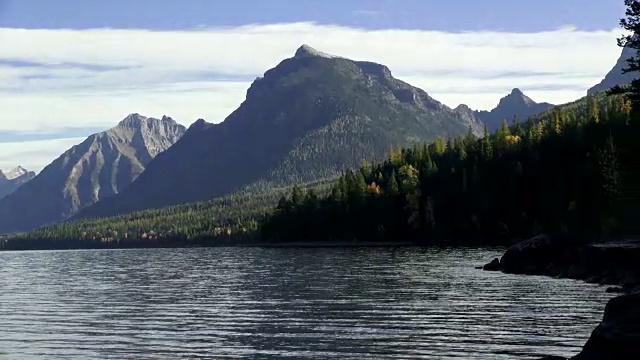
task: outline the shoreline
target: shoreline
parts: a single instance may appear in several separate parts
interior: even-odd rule
[[[308,242],[274,243],[249,243],[229,244],[221,243],[213,245],[189,244],[164,245],[150,246],[115,246],[93,247],[45,248],[21,249],[0,249],[0,253],[5,252],[38,251],[63,251],[86,250],[108,250],[147,249],[175,249],[198,248],[294,248],[362,248],[401,247],[428,247],[423,244],[404,241],[402,242]]]
[[[223,240],[212,243],[201,242],[199,243],[163,243],[143,242],[137,243],[131,242],[124,246],[118,245],[117,243],[109,244],[92,244],[95,246],[88,246],[48,247],[44,246],[36,247],[30,247],[26,246],[21,248],[0,247],[0,252],[19,251],[50,251],[83,250],[126,249],[153,249],[162,248],[167,249],[234,247],[259,248],[363,248],[370,247],[374,248],[387,247],[410,247],[433,248],[495,248],[506,249],[510,245],[503,242],[489,242],[478,244],[470,241],[451,244],[444,242],[438,242],[426,243],[423,241],[414,240],[382,241],[364,241],[356,240],[346,241],[342,240],[328,241],[305,241],[285,242],[251,241],[227,242]]]
[[[374,247],[420,247],[421,245],[417,243],[405,241],[395,242],[371,242],[349,241],[323,242],[301,241],[299,242],[277,243],[255,243],[249,244],[229,245],[229,247],[275,248],[351,248]]]
[[[500,271],[507,274],[540,275],[558,278],[568,278],[603,285],[614,285],[605,290],[609,293],[618,293],[623,294],[610,299],[607,303],[601,323],[595,328],[580,353],[570,358],[570,360],[623,359],[634,359],[640,357],[637,353],[640,347],[640,241],[632,240],[591,244],[582,244],[563,237],[556,237],[545,235],[539,235],[510,246],[504,253],[500,259],[496,258],[482,267],[486,271]],[[561,356],[550,355],[539,359],[568,360]]]

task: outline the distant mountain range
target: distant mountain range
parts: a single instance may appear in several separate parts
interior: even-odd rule
[[[621,55],[614,67],[608,72],[603,80],[598,84],[594,86],[587,91],[587,95],[591,95],[603,91],[618,85],[626,85],[631,83],[633,79],[638,77],[638,73],[629,73],[623,74],[623,69],[627,67],[627,63],[626,60],[636,55],[636,50],[629,48],[623,48]]]
[[[131,114],[115,127],[107,131],[91,135],[80,144],[73,146],[45,168],[36,176],[0,201],[0,233],[28,230],[64,219],[86,206],[120,192],[139,176],[151,160],[174,144],[184,133],[186,129],[167,116],[160,119],[147,118],[137,114]],[[171,173],[163,176],[173,176]]]
[[[10,169],[0,169],[0,199],[12,193],[18,188],[36,176],[35,172],[27,170],[20,166]]]

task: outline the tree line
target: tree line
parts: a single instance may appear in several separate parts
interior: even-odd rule
[[[414,241],[422,243],[475,244],[503,243],[545,232],[562,232],[587,241],[608,236],[621,235],[626,229],[619,223],[621,210],[618,200],[624,193],[625,168],[633,159],[623,158],[619,155],[634,147],[639,134],[637,122],[632,122],[631,101],[625,96],[607,96],[601,94],[559,107],[521,123],[514,119],[510,126],[505,119],[500,130],[477,139],[471,132],[465,136],[449,139],[438,138],[435,142],[390,150],[388,160],[373,164],[364,163],[359,169],[346,171],[336,182],[327,196],[321,197],[313,191],[295,186],[287,196],[281,197],[274,213],[264,220],[260,227],[262,240],[274,242],[356,240],[379,241]]]

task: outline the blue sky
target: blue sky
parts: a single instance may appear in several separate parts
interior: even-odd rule
[[[550,0],[528,1],[504,0],[238,0],[230,1],[196,0],[0,0],[0,109],[0,169],[20,164],[36,172],[72,145],[94,132],[109,128],[131,112],[156,117],[168,115],[187,126],[198,118],[219,123],[242,102],[251,81],[292,54],[304,42],[319,50],[354,59],[375,61],[389,66],[395,76],[421,88],[450,107],[463,103],[477,109],[490,109],[515,86],[536,100],[560,103],[578,99],[612,67],[621,52],[615,44],[619,19],[624,13],[623,0]]]
[[[316,22],[324,24],[338,24],[376,29],[383,28],[420,29],[455,31],[497,30],[521,32],[533,32],[553,29],[565,25],[573,25],[584,30],[600,30],[614,27],[624,11],[623,1],[609,0],[548,0],[528,1],[506,0],[274,0],[263,1],[251,0],[216,1],[212,0],[114,0],[98,1],[76,0],[1,0],[0,26],[34,28],[71,28],[76,29],[100,27],[162,29],[187,29],[202,26],[235,26],[258,23]]]

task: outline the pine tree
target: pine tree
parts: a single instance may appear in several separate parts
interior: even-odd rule
[[[625,13],[626,17],[620,20],[620,26],[630,34],[624,35],[617,39],[618,46],[625,48],[629,48],[637,50],[635,55],[627,60],[627,66],[623,69],[623,73],[636,72],[640,71],[640,53],[637,51],[640,50],[640,1],[636,0],[625,0],[625,5],[627,8]],[[633,80],[628,88],[624,88],[617,86],[610,90],[608,94],[614,94],[627,93],[634,106],[640,104],[640,79],[637,78]]]
[[[617,148],[614,143],[613,137],[610,136],[604,146],[597,152],[598,160],[598,164],[601,172],[602,182],[602,188],[604,195],[606,205],[611,206],[619,191],[620,173]]]
[[[302,205],[304,201],[305,197],[304,190],[300,186],[296,184],[292,189],[291,202],[293,207],[298,207]]]
[[[599,109],[596,97],[595,96],[591,96],[588,100],[588,117],[590,122],[595,123],[599,123],[600,119],[599,113]]]
[[[365,195],[365,191],[367,187],[367,184],[365,178],[362,173],[363,172],[357,172],[357,175],[356,173],[352,186],[354,187],[349,192],[355,196],[362,197]]]
[[[472,128],[471,125],[468,128],[468,130],[466,135],[464,139],[465,145],[469,146],[470,145],[474,143],[477,139],[477,137],[474,133]]]
[[[396,174],[393,170],[388,180],[387,190],[390,195],[397,195],[399,192],[399,187],[398,182],[396,178]]]
[[[482,146],[482,156],[485,161],[491,159],[493,156],[493,148],[490,135],[489,134],[487,128],[485,124],[484,132],[484,136],[482,139],[481,148]]]

